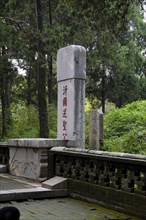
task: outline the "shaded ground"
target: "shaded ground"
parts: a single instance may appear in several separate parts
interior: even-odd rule
[[[16,207],[20,210],[21,216],[20,220],[138,220],[138,218],[133,217],[118,212],[103,208],[95,204],[90,203],[70,198],[58,198],[54,199],[34,200],[22,201],[24,202],[18,202],[12,201],[8,203],[0,203],[0,207],[6,206],[8,205],[12,205]]]

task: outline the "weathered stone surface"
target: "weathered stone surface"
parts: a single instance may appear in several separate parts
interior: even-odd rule
[[[66,178],[61,177],[57,176],[54,177],[42,183],[42,187],[50,189],[55,189],[53,190],[58,189],[68,189],[68,179]]]
[[[43,181],[47,179],[48,173],[48,151],[51,147],[55,147],[57,148],[60,146],[73,147],[73,146],[77,147],[76,142],[74,141],[64,140],[52,139],[36,138],[32,139],[31,138],[27,139],[9,139],[8,142],[10,158],[9,162],[10,168],[10,172],[11,174],[37,180]]]
[[[49,150],[51,151],[56,151],[60,152],[65,151],[63,150],[67,148],[64,147],[54,147]],[[68,148],[71,150],[73,148]]]
[[[84,116],[85,94],[85,78],[86,74],[85,70],[86,66],[86,52],[84,47],[72,45],[59,50],[57,57],[57,69],[58,91],[58,136],[57,134],[58,139],[67,140],[72,140],[76,142],[76,146],[79,147],[84,148],[85,146],[84,122],[85,121]]]
[[[48,165],[48,149],[46,148],[33,148],[19,147],[21,148],[15,147],[10,147],[10,158],[9,163],[10,169],[10,173],[17,176],[21,176],[26,178],[38,180],[42,181],[47,179]]]
[[[32,199],[40,199],[56,197],[64,197],[68,196],[68,191],[67,189],[55,190],[46,189],[42,187],[39,187],[35,188],[24,189],[6,190],[1,190],[0,193],[0,202],[13,201],[23,200]]]
[[[77,79],[75,78],[81,79],[85,79],[86,77],[86,51],[84,47],[75,45],[71,45],[69,46],[68,46],[59,50],[57,56],[57,81],[63,81],[69,79]]]
[[[105,152],[83,149],[77,150],[79,149],[68,148],[64,148],[59,152],[52,149],[50,153],[52,156],[51,164],[52,162],[56,167],[51,171],[53,175],[60,176],[65,178],[69,178],[69,192],[73,195],[78,196],[78,198],[91,199],[95,200],[109,207],[113,208],[117,208],[122,211],[131,213],[135,216],[143,217],[145,220],[146,213],[145,209],[146,203],[146,163],[145,156],[141,157],[138,155],[123,154],[119,153]]]
[[[144,196],[135,195],[132,193],[125,192],[120,190],[116,190],[111,188],[98,185],[96,185],[85,182],[69,179],[69,183],[70,195],[71,197],[81,199],[86,201],[95,202],[104,205],[105,207],[115,209],[122,212],[126,213],[131,214],[136,217],[136,216],[140,218],[141,219],[146,219],[146,208],[145,210],[146,204],[146,200]]]
[[[73,143],[68,141],[68,140],[51,139],[43,138],[26,138],[22,139],[9,139],[8,142],[8,146],[22,147],[41,148],[49,148],[57,146],[61,146],[74,145],[74,141]]]
[[[76,149],[72,147],[71,148],[61,147],[55,147],[51,148],[51,151],[55,151],[62,152],[60,151],[69,152],[67,151],[72,152],[87,153],[87,155],[89,154],[98,155],[96,156],[101,155],[111,157],[121,158],[125,159],[129,159],[145,161],[146,160],[146,156],[144,155],[133,154],[127,153],[115,152],[101,151],[86,149],[82,149],[76,148]]]
[[[71,148],[70,147],[76,148],[77,146],[78,148],[78,143],[74,140],[64,140],[56,139],[34,138],[25,138],[23,139],[9,139],[7,144],[10,148],[11,146],[20,147],[24,147],[28,148],[26,147],[37,148],[49,148],[62,146]]]
[[[102,144],[103,138],[103,114],[101,110],[93,110],[90,112],[89,129],[89,145],[91,149],[98,150],[100,149],[100,145]]]

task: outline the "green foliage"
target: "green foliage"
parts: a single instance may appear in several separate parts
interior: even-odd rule
[[[87,148],[89,145],[89,114],[92,109],[92,107],[91,103],[88,98],[86,98],[85,103],[85,143]]]
[[[146,98],[146,77],[145,67],[146,63],[144,54],[145,52],[146,24],[143,20],[143,14],[140,8],[137,0],[125,0],[120,1],[116,0],[100,0],[94,1],[85,0],[81,1],[73,0],[67,0],[41,1],[43,5],[44,28],[41,32],[37,30],[37,25],[35,1],[2,0],[0,3],[0,9],[1,13],[0,20],[0,49],[4,46],[7,50],[8,60],[17,59],[23,62],[19,65],[26,70],[26,77],[12,77],[16,79],[10,86],[13,105],[12,110],[13,124],[12,133],[8,136],[17,137],[38,137],[38,115],[37,110],[33,107],[28,108],[23,104],[14,104],[20,102],[37,105],[38,101],[37,93],[38,89],[37,60],[38,53],[37,48],[38,38],[42,41],[44,48],[44,55],[47,58],[41,66],[46,67],[48,75],[48,93],[53,94],[53,101],[56,102],[56,54],[59,48],[72,44],[81,45],[87,49],[87,83],[86,89],[88,98],[92,101],[92,105],[97,108],[97,100],[104,101],[108,100],[119,107],[136,100]],[[49,117],[50,137],[56,137],[57,118],[56,107],[52,105],[49,108]],[[4,63],[0,56],[0,74],[1,76]],[[49,59],[52,58],[53,65],[53,72],[51,75]],[[90,111],[86,111],[86,121],[88,121]],[[31,113],[33,113],[31,120],[33,120],[30,125],[29,122]],[[88,132],[88,126],[86,126],[86,135]]]
[[[109,19],[108,21],[106,30],[106,24],[103,23],[103,26],[98,25],[98,31],[92,31],[93,43],[88,52],[88,60],[89,66],[87,66],[88,70],[87,83],[87,95],[98,97],[103,103],[103,99],[107,99],[109,101],[115,103],[116,107],[121,107],[126,104],[137,100],[146,97],[144,92],[143,94],[139,76],[145,77],[145,68],[146,60],[144,55],[146,46],[145,43],[146,24],[143,19],[143,14],[138,4],[134,4],[127,15],[127,23],[125,23],[125,29],[120,30],[120,36],[113,34],[109,27]],[[114,3],[107,0],[107,4],[111,5],[113,3],[113,8],[119,3],[115,0]],[[109,16],[105,14],[106,18]]]
[[[113,151],[126,152],[133,153],[146,154],[146,101],[138,101],[131,103],[120,109],[117,108],[111,111],[105,115],[104,122],[104,132],[105,136],[104,137],[104,150]]]
[[[12,106],[12,122],[13,120],[12,130],[9,134],[9,137],[7,138],[34,138],[39,136],[39,130],[38,117],[38,113],[34,106],[30,106],[28,107],[23,103],[19,103]]]
[[[21,103],[14,103],[12,106],[12,127],[11,132],[9,132],[8,136],[3,139],[14,138],[38,138],[39,136],[39,129],[38,112],[36,108],[33,105],[29,106],[25,106],[27,105],[23,102],[19,102]],[[49,118],[50,138],[56,138],[57,136],[57,109],[56,105],[50,104],[48,108],[49,109],[48,116]],[[1,123],[1,117],[0,119],[0,125]]]
[[[48,119],[49,123],[49,137],[52,138],[56,138],[57,136],[57,106],[52,104],[49,104],[48,110],[48,114],[49,120]]]

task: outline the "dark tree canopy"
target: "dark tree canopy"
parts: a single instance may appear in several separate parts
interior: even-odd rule
[[[146,24],[143,19],[144,5],[146,1],[134,0],[60,0],[38,0],[34,1],[24,0],[1,0],[0,5],[0,78],[4,80],[6,76],[12,76],[13,80],[7,80],[5,88],[10,87],[6,91],[9,98],[9,102],[7,106],[8,111],[4,110],[6,104],[2,101],[7,99],[3,84],[0,91],[1,99],[1,112],[6,112],[7,116],[2,114],[4,126],[9,123],[11,112],[11,104],[16,104],[18,101],[26,103],[27,107],[33,105],[39,111],[40,131],[40,137],[47,137],[49,134],[48,127],[50,123],[47,113],[48,102],[56,104],[56,93],[57,89],[56,80],[56,54],[59,49],[70,44],[75,44],[84,46],[87,50],[87,79],[86,94],[89,100],[96,99],[101,103],[103,111],[105,110],[105,101],[110,101],[119,107],[129,102],[139,99],[146,99],[146,74],[145,70],[146,64],[145,56],[146,40]],[[12,66],[11,61],[15,59],[18,61],[20,67],[26,70],[26,76],[20,76],[16,71],[12,71],[8,68],[4,68],[3,65],[8,66]],[[5,54],[1,51],[5,51]]]

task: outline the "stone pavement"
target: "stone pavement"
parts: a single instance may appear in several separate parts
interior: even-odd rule
[[[12,201],[8,203],[0,203],[0,207],[6,206],[8,205],[12,205],[16,207],[20,210],[21,216],[20,220],[119,220],[134,220],[139,219],[118,212],[109,210],[101,207],[95,204],[90,203],[70,198],[55,198],[55,199],[33,200],[29,200],[21,202]]]
[[[28,193],[23,194],[21,191],[30,190],[35,190],[40,187],[42,191],[41,183],[40,183],[8,175],[9,174],[0,174],[0,199],[4,196],[3,192],[15,191],[15,195],[16,193],[22,196],[18,198],[25,199],[23,200],[16,201],[14,196],[13,198],[6,202],[0,202],[0,208],[6,206],[13,206],[17,207],[20,211],[21,215],[20,220],[129,220],[138,220],[138,218],[107,209],[101,207],[96,204],[86,202],[67,197],[65,198],[60,197],[56,196],[58,198],[51,198],[39,199],[34,199],[27,197]],[[37,198],[38,191],[32,194]],[[43,189],[46,190],[48,189]]]
[[[59,197],[68,196],[68,191],[67,189],[55,190],[47,189],[43,187],[42,187],[40,182],[33,181],[26,179],[14,176],[7,174],[0,174],[0,202],[4,202],[13,200],[17,200],[34,199],[39,199]]]

